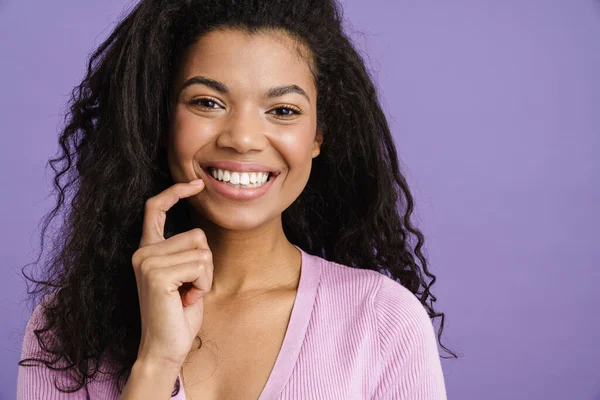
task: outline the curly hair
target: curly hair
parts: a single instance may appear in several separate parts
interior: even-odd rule
[[[40,279],[28,276],[24,266],[23,275],[36,286],[27,288],[31,298],[51,296],[52,301],[43,302],[44,327],[33,330],[41,348],[53,357],[27,358],[18,363],[23,367],[42,362],[47,368],[74,371],[75,386],[59,389],[64,392],[75,392],[95,377],[103,360],[110,358],[118,367],[114,372],[121,390],[136,359],[141,335],[140,311],[131,259],[140,242],[145,200],[172,185],[164,144],[170,122],[169,95],[178,60],[186,49],[202,35],[217,28],[229,27],[252,33],[267,29],[283,30],[311,50],[315,68],[313,72],[318,94],[317,123],[325,137],[320,156],[314,159],[308,185],[281,217],[286,238],[307,252],[350,267],[375,270],[392,278],[414,293],[432,318],[442,318],[437,338],[441,342],[445,314],[434,311],[435,296],[429,290],[436,280],[423,254],[424,236],[411,222],[414,202],[399,166],[398,155],[376,89],[363,60],[343,28],[343,16],[337,0],[221,0],[208,2],[193,0],[142,0],[122,19],[112,33],[91,55],[83,81],[73,90],[59,142],[60,152],[48,162],[54,172],[55,207],[43,218],[40,253],[35,263],[39,263],[44,253],[44,239],[51,222],[64,210]],[[188,202],[180,202],[168,212],[165,238],[187,230]],[[456,354],[441,345],[444,350],[456,358]],[[173,393],[180,391],[179,379]]]

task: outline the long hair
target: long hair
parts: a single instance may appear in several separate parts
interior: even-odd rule
[[[435,297],[429,290],[436,280],[423,254],[424,236],[411,221],[414,205],[406,180],[400,170],[395,145],[375,87],[362,58],[343,29],[342,11],[335,0],[220,0],[216,1],[182,0],[143,0],[124,17],[108,38],[92,53],[84,79],[73,91],[60,140],[59,154],[48,162],[54,172],[55,207],[44,217],[38,264],[42,257],[46,232],[52,220],[61,215],[61,224],[54,235],[49,256],[44,262],[41,279],[24,276],[36,286],[28,294],[53,299],[43,304],[44,326],[34,331],[40,347],[52,357],[28,358],[18,363],[29,367],[31,361],[75,373],[75,386],[59,390],[72,393],[94,378],[102,361],[108,358],[119,367],[113,372],[121,391],[135,361],[141,337],[140,311],[131,259],[140,241],[145,200],[172,185],[164,143],[170,122],[169,93],[179,58],[200,36],[216,28],[231,27],[251,33],[271,28],[284,31],[309,48],[314,62],[313,72],[318,94],[317,123],[325,137],[320,156],[314,159],[308,184],[296,201],[281,215],[286,238],[309,253],[355,268],[370,269],[388,275],[410,290],[426,308],[431,319],[442,318],[437,338],[440,342],[445,315],[434,310]],[[167,237],[188,230],[186,214],[191,206],[184,200],[169,211],[165,233]],[[457,355],[441,345],[452,357]],[[179,379],[174,390],[179,392]]]

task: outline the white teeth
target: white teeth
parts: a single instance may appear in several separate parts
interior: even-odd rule
[[[268,181],[269,173],[265,172],[236,172],[224,170],[216,168],[210,168],[209,172],[213,177],[213,178],[223,182],[227,182],[231,185],[237,187],[244,187],[251,188],[263,186]]]
[[[250,183],[249,174],[247,173],[242,173],[240,176],[240,184],[244,185],[248,185]]]

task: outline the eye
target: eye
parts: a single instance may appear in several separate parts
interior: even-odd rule
[[[210,98],[198,98],[193,100],[192,100],[188,103],[190,104],[199,106],[203,108],[212,109],[220,108],[220,106],[214,99]]]
[[[284,106],[278,107],[270,111],[269,113],[271,113],[275,112],[275,116],[284,118],[291,117],[295,115],[302,115],[303,113],[301,110],[296,107],[289,105]]]

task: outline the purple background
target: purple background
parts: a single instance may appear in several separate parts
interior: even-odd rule
[[[384,108],[389,116],[404,168],[418,205],[417,216],[427,239],[427,253],[438,282],[434,287],[440,309],[448,314],[444,342],[463,357],[443,362],[449,399],[600,399],[599,290],[600,158],[600,4],[592,0],[519,0],[485,1],[347,0],[343,3],[360,49],[369,53],[369,64],[380,87]],[[2,135],[0,218],[3,268],[0,277],[0,399],[14,399],[22,332],[30,312],[23,300],[25,288],[19,269],[38,254],[38,221],[54,202],[47,198],[52,176],[44,166],[57,149],[57,134],[68,93],[82,78],[88,54],[106,37],[129,0],[80,1],[0,0],[0,131]]]

